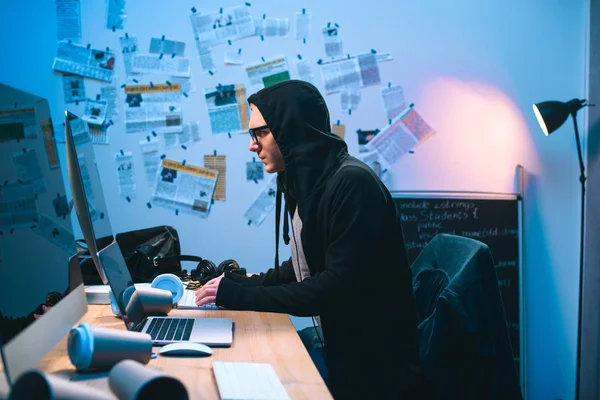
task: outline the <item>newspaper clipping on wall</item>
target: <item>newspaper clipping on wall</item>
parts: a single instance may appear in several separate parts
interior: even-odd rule
[[[64,41],[58,42],[57,53],[52,68],[57,71],[110,82],[112,81],[115,58],[114,53],[108,49],[104,50],[98,50],[79,45],[74,44]]]
[[[381,82],[378,65],[378,57],[373,52],[363,53],[354,56],[343,57],[329,61],[321,62],[321,71],[326,93],[333,93],[341,91],[342,89],[359,88],[368,86],[377,85]]]
[[[165,159],[161,163],[157,174],[154,191],[152,197],[152,204],[161,207],[173,210],[177,213],[181,212],[205,218],[207,217],[210,211],[212,200],[218,177],[218,171]]]
[[[198,46],[205,48],[225,43],[229,40],[231,41],[255,35],[255,25],[250,11],[250,7],[243,5],[242,6],[223,8],[210,11],[203,11],[191,14],[190,18],[195,38],[199,41]]]
[[[124,87],[125,98],[125,131],[129,134],[143,133],[147,135],[153,132],[158,133],[173,133],[182,131],[181,93],[179,84],[163,84],[155,83],[153,84],[128,85]]]
[[[248,221],[248,225],[260,226],[266,217],[271,211],[275,205],[277,186],[277,179],[276,175],[269,180],[259,193],[256,198],[244,214],[244,218]]]
[[[279,82],[285,81],[290,79],[290,73],[285,56],[281,55],[257,62],[247,64],[245,69],[249,79],[251,91],[252,92],[259,90],[263,88]]]
[[[206,88],[204,92],[209,114],[211,129],[213,135],[239,133],[247,129],[249,120],[245,88],[243,84],[230,85],[221,85],[211,88]]]

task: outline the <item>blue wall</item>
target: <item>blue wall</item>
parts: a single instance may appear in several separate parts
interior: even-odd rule
[[[425,1],[392,0],[367,3],[307,0],[302,2],[252,1],[252,9],[256,16],[290,17],[302,8],[313,13],[312,35],[305,45],[293,39],[293,23],[289,39],[246,39],[233,44],[243,48],[246,62],[281,53],[291,62],[298,52],[314,61],[324,56],[320,28],[329,21],[339,23],[346,53],[355,54],[373,49],[392,53],[394,60],[380,65],[382,81],[403,84],[407,99],[438,132],[390,170],[389,189],[494,191],[513,192],[515,165],[522,164],[527,172],[524,213],[527,362],[527,398],[532,399],[574,398],[578,284],[579,214],[579,191],[577,158],[570,122],[547,139],[541,133],[530,110],[533,102],[584,97],[587,4],[585,0]],[[223,83],[248,82],[242,67],[223,67],[213,76],[201,73],[188,16],[191,5],[207,7],[208,1],[193,3],[129,0],[126,32],[137,35],[141,48],[147,48],[150,36],[186,41],[186,56],[192,59],[193,78],[198,90],[183,102],[185,121],[201,121],[203,142],[192,152],[172,152],[169,156],[202,166],[202,156],[215,150],[227,156],[227,202],[216,202],[208,220],[177,217],[167,210],[144,208],[152,191],[144,180],[137,136],[123,135],[123,117],[109,132],[112,145],[96,147],[113,229],[117,232],[166,223],[175,225],[183,238],[183,251],[219,261],[232,256],[253,271],[266,270],[272,263],[274,250],[272,213],[260,227],[248,227],[241,215],[261,187],[245,180],[244,162],[251,160],[246,137],[211,137],[201,89]],[[54,1],[4,1],[0,7],[0,30],[3,41],[0,66],[0,81],[48,99],[54,120],[59,120],[64,106],[61,78],[51,68],[57,45]],[[351,152],[358,152],[354,130],[384,127],[386,121],[377,87],[364,88],[360,108],[350,116],[340,111],[339,96],[326,96],[333,118],[346,125],[346,136]],[[118,38],[122,33],[104,29],[104,1],[87,1],[81,3],[83,42],[98,48],[118,48]],[[120,149],[133,150],[137,169],[138,199],[129,204],[119,198],[113,155]],[[99,84],[88,80],[86,89],[92,98],[99,90]],[[228,0],[211,3],[214,8],[242,4]],[[225,46],[215,47],[215,59],[220,65]],[[123,66],[116,66],[121,81],[124,77]],[[68,106],[71,111],[82,113],[83,107]],[[322,87],[319,71],[314,64],[318,84]],[[282,249],[282,257],[289,255],[289,249]]]

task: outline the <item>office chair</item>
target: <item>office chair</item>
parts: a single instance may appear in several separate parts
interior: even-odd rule
[[[514,362],[504,310],[500,295],[493,257],[487,245],[473,239],[440,233],[431,240],[412,264],[413,284],[419,315],[419,338],[421,366],[435,399],[522,399],[516,367]]]

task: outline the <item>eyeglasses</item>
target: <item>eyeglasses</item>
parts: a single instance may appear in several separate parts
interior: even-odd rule
[[[270,128],[266,125],[262,126],[261,126],[254,128],[249,128],[249,133],[254,142],[258,145],[259,143],[256,133],[263,130],[269,129]]]

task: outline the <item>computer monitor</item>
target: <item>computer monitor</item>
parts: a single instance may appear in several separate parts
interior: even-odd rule
[[[109,283],[97,257],[98,252],[113,241],[113,236],[97,166],[93,147],[90,138],[87,123],[69,111],[65,111],[65,132],[67,167],[70,187],[74,206],[81,231],[86,244],[97,271],[103,283]]]
[[[3,114],[13,119],[9,128],[5,118],[0,123],[0,253],[0,357],[2,361],[1,373],[9,384],[14,383],[23,372],[37,367],[40,361],[69,331],[87,311],[87,305],[78,258],[73,256],[76,251],[65,186],[53,134],[53,127],[47,102],[43,99],[0,85],[0,103],[8,98],[10,105],[3,109]],[[19,108],[13,111],[14,102],[18,102]]]

